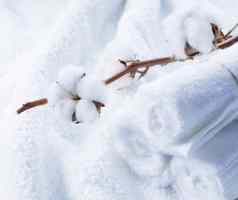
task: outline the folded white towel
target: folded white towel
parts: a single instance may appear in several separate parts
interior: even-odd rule
[[[114,137],[114,142],[116,149],[132,168],[140,175],[152,176],[156,176],[162,173],[168,164],[168,158],[164,154],[186,156],[190,151],[194,151],[204,144],[224,127],[235,119],[238,115],[238,86],[230,71],[237,68],[230,69],[216,63],[208,62],[199,64],[187,65],[167,75],[156,81],[143,85],[135,96],[125,101],[125,109],[121,110],[119,115],[115,116],[115,123],[113,123]]]
[[[237,136],[238,124],[238,120],[234,120],[234,121],[223,129],[207,142],[203,144],[200,148],[190,152],[190,155],[208,162],[216,167],[218,171],[218,175],[220,176],[224,189],[226,196],[230,199],[235,199],[238,195],[238,190],[237,192],[238,184],[238,178],[237,180],[238,172],[238,143]]]
[[[142,86],[135,98],[140,100],[140,104],[136,109],[144,112],[147,123],[144,128],[144,132],[155,149],[169,153],[174,154],[174,145],[186,143],[188,146],[197,143],[191,147],[195,149],[199,147],[236,118],[238,117],[238,85],[234,75],[238,70],[238,66],[234,65],[231,69],[219,64],[210,62],[188,65],[157,81]],[[188,152],[182,152],[184,155]],[[170,145],[173,149],[169,148]]]

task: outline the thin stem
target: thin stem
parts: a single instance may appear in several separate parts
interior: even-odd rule
[[[19,114],[25,111],[34,107],[35,107],[47,104],[48,102],[49,101],[45,98],[41,99],[40,99],[26,103],[21,106],[23,107],[20,107],[17,111],[18,115]]]
[[[229,30],[227,34],[225,34],[224,38],[228,38],[234,30],[238,27],[238,23],[234,25],[230,31]]]
[[[224,49],[229,47],[233,45],[238,42],[238,36],[237,36],[230,38],[223,42],[217,44],[217,48]]]
[[[160,58],[148,60],[137,62],[136,62],[129,64],[127,68],[120,72],[109,78],[104,81],[105,84],[108,85],[124,76],[125,75],[140,68],[151,67],[157,65],[165,65],[176,61],[177,60],[173,57],[163,57],[165,58]]]

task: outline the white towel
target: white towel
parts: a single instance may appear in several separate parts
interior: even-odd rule
[[[170,178],[172,182],[169,184],[173,187],[177,194],[179,200],[185,200],[189,199],[198,200],[207,200],[216,199],[223,200],[224,198],[223,191],[219,180],[213,168],[204,163],[197,160],[189,159],[174,158],[171,163],[169,170]]]
[[[196,149],[207,141],[238,116],[238,86],[234,78],[228,69],[219,64],[208,62],[199,64],[187,65],[153,82],[146,84],[140,88],[135,96],[125,101],[124,107],[118,116],[115,116],[116,121],[113,125],[112,130],[114,130],[114,143],[117,150],[120,154],[137,173],[144,175],[154,176],[161,173],[167,164],[166,156],[161,154],[177,155],[187,155],[191,150]],[[146,165],[149,161],[150,165]]]
[[[126,112],[120,112],[115,116],[115,120],[113,120],[112,127],[109,129],[112,130],[113,139],[113,143],[116,150],[119,154],[126,162],[129,166],[137,175],[149,177],[161,175],[168,165],[170,159],[169,156],[164,155],[156,153],[151,151],[149,143],[143,131],[143,121],[140,121],[140,118],[137,117],[138,113],[137,114],[133,112],[133,106],[132,109],[128,108],[127,107]]]
[[[238,116],[238,85],[234,75],[238,70],[235,64],[231,69],[219,64],[212,62],[205,63],[187,65],[163,78],[146,85],[141,88],[135,98],[140,100],[140,105],[136,109],[145,114],[146,125],[144,128],[144,132],[147,136],[156,150],[164,151],[173,155],[176,144],[181,144],[185,143],[191,145],[197,143],[191,147],[195,149],[199,147],[232,121]],[[182,151],[177,148],[178,153],[186,154],[189,149],[182,149]]]
[[[223,129],[207,142],[205,143],[199,148],[194,151],[190,152],[190,155],[208,162],[216,167],[218,171],[218,175],[220,176],[224,189],[226,196],[230,199],[235,199],[238,195],[238,190],[237,192],[238,184],[238,178],[237,180],[238,172],[238,143],[237,136],[238,124],[238,120],[234,120],[233,122]]]

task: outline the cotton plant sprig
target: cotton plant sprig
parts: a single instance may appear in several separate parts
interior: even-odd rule
[[[140,74],[139,78],[145,75],[151,67],[159,65],[166,65],[170,63],[177,62],[182,62],[187,60],[192,59],[196,56],[201,54],[198,50],[194,48],[186,41],[184,49],[187,58],[183,59],[179,59],[173,56],[167,57],[158,58],[147,60],[119,60],[119,62],[125,66],[125,69],[117,73],[111,77],[103,81],[102,81],[105,85],[109,85],[118,80],[124,76],[129,74],[130,78],[135,78],[136,73]],[[238,26],[238,24],[234,25],[225,35],[222,31],[216,24],[211,24],[211,29],[213,33],[214,37],[213,43],[215,48],[211,51],[218,49],[224,49],[230,47],[238,42],[238,36],[232,36],[231,34]],[[24,104],[17,110],[18,115],[19,114],[35,107],[36,107],[48,104],[48,98],[43,98],[37,100],[28,102]],[[90,99],[90,101],[94,106],[99,115],[103,107],[106,106],[104,102],[101,102],[94,99]],[[85,102],[83,98],[80,95],[72,93],[72,91],[68,91],[70,94],[72,101],[77,102]],[[75,113],[74,112],[72,116],[72,121],[78,121]],[[81,78],[84,78],[85,74],[83,73]],[[84,89],[88,90],[89,88]]]
[[[142,61],[129,61],[131,62],[119,60],[121,61],[118,62],[123,63],[123,64],[126,68],[120,72],[115,74],[115,75],[103,81],[105,85],[109,85],[118,80],[127,74],[131,74],[138,73],[137,69],[138,70],[141,69],[145,69],[142,73],[146,73],[147,69],[151,67],[157,65],[166,65],[170,63],[175,62],[175,58],[173,57],[165,57],[163,58],[154,59]],[[45,98],[43,99],[37,100],[26,103],[21,106],[17,111],[18,115],[25,111],[38,106],[47,104],[49,99]],[[76,101],[80,101],[82,99],[79,95],[72,93],[72,91],[67,90],[61,85],[59,81],[56,81],[56,84],[66,93],[70,96],[72,100]],[[98,112],[100,113],[103,106],[104,108],[104,103],[94,100],[92,100]]]

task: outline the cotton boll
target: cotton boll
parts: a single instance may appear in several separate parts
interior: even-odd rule
[[[174,12],[170,15],[167,18],[163,23],[165,36],[168,42],[169,47],[171,51],[176,57],[181,58],[185,58],[186,56],[184,51],[185,43],[187,40],[190,45],[198,50],[203,53],[207,53],[214,47],[212,42],[214,37],[211,28],[210,23],[214,23],[219,24],[221,14],[216,7],[212,6],[208,3],[204,5],[199,3],[193,3],[185,8],[178,9],[178,11]]]
[[[108,90],[106,87],[106,86],[103,81],[99,80],[94,76],[90,76],[90,75],[82,79],[77,85],[77,94],[84,99],[90,100],[94,100],[102,103],[106,103],[108,94]]]
[[[98,119],[99,118],[99,114],[96,109],[95,105],[91,102],[83,99],[78,102],[76,108],[76,117],[79,122],[87,123],[91,123]]]
[[[58,76],[57,82],[59,86],[65,93],[70,92],[74,94],[76,91],[76,87],[77,83],[81,80],[85,73],[82,67],[73,65],[68,65],[70,66],[67,66],[61,70]]]
[[[60,100],[64,99],[69,98],[69,94],[67,93],[65,92],[67,91],[62,90],[58,84],[54,83],[55,84],[52,84],[49,90],[49,94],[48,97],[49,105],[55,106]]]
[[[84,73],[81,67],[73,66],[74,65],[69,65],[62,70],[60,71],[57,82],[53,84],[52,85],[49,91],[49,104],[55,107],[57,115],[62,115],[63,117],[64,118],[71,121],[72,119],[72,115],[75,109],[76,102],[72,99],[72,95],[75,95],[76,85],[78,81],[80,81]]]
[[[192,196],[194,200],[208,200],[213,199],[224,200],[223,190],[221,186],[220,182],[211,166],[204,163],[196,160],[179,158],[174,158],[171,163],[170,169],[171,173],[172,177],[173,175],[175,187],[181,199],[190,199]]]
[[[189,18],[187,19],[186,19],[184,23],[185,25],[185,32],[188,41],[191,46],[203,53],[207,53],[211,51],[213,47],[213,40],[214,38],[209,21],[203,19]]]
[[[55,106],[55,108],[56,114],[65,119],[66,119],[66,120],[71,122],[72,120],[72,114],[73,114],[75,110],[76,102],[70,99],[66,99],[68,98],[59,100]]]
[[[185,51],[184,53],[184,48],[186,40],[186,38],[183,31],[182,21],[184,16],[182,14],[183,12],[179,13],[174,13],[167,18],[166,19],[163,23],[163,30],[165,35],[166,41],[167,39],[169,49],[170,49],[172,54],[179,58],[186,58]]]

